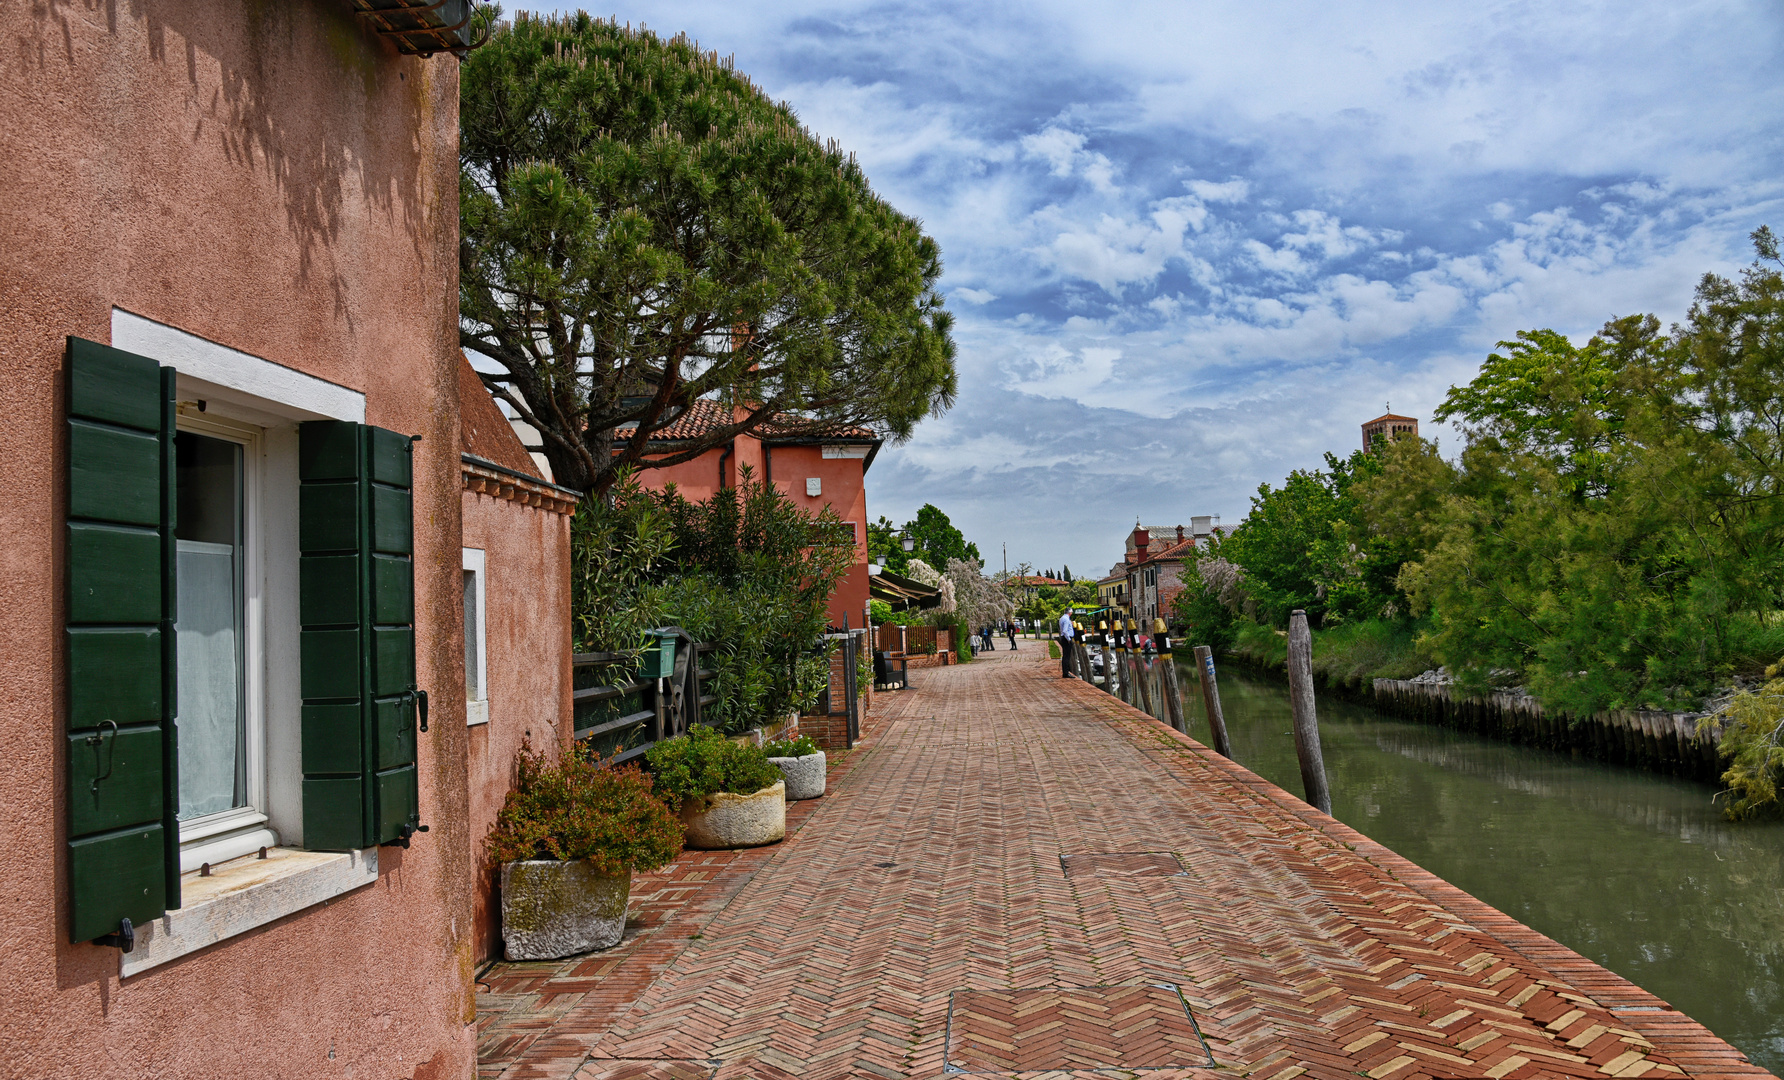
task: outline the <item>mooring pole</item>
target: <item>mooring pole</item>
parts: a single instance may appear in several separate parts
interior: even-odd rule
[[[1297,608],[1291,613],[1288,640],[1288,669],[1296,751],[1308,803],[1326,813],[1331,814],[1331,800],[1324,767],[1316,713],[1311,664],[1311,636],[1305,612]]]
[[[1176,677],[1174,657],[1171,652],[1171,641],[1161,619],[1154,623],[1159,645],[1159,659],[1163,666],[1161,673],[1162,687],[1161,692],[1165,699],[1167,715],[1164,719],[1176,730],[1187,734],[1178,681]]]
[[[1215,665],[1210,646],[1196,646],[1194,650],[1195,661],[1198,669],[1205,709],[1207,713],[1216,752],[1231,759],[1233,755],[1224,719],[1217,685]]]

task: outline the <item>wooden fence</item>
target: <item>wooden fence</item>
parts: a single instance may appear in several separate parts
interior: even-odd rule
[[[677,627],[662,632],[676,641],[673,675],[665,677],[638,678],[639,655],[631,653],[590,653],[573,655],[574,738],[593,742],[606,761],[617,763],[637,758],[658,741],[684,734],[692,725],[702,723],[705,708],[716,702],[716,695],[707,692],[704,685],[717,674],[705,664],[718,645],[696,641]]]

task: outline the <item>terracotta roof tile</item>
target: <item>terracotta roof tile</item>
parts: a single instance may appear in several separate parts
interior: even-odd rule
[[[777,413],[765,421],[755,434],[770,443],[779,439],[825,439],[878,440],[879,436],[869,428],[844,424],[828,424]],[[732,412],[721,403],[707,399],[697,399],[679,418],[653,432],[652,441],[675,441],[696,439],[732,422]],[[617,429],[614,437],[628,440],[637,428],[633,426]]]

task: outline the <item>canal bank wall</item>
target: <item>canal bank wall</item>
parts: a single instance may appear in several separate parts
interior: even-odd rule
[[[1717,750],[1721,727],[1713,724],[1701,737],[1696,728],[1702,713],[1682,713],[1653,710],[1618,710],[1583,716],[1545,710],[1537,700],[1527,695],[1497,692],[1482,696],[1461,696],[1449,684],[1375,678],[1369,700],[1380,712],[1507,741],[1580,754],[1601,760],[1715,783],[1723,770]]]
[[[1392,716],[1459,730],[1498,740],[1576,754],[1597,760],[1718,784],[1725,767],[1716,748],[1722,734],[1721,723],[1713,723],[1700,737],[1696,726],[1705,713],[1655,710],[1615,710],[1584,716],[1547,710],[1534,698],[1520,693],[1496,692],[1481,696],[1455,694],[1452,684],[1403,679],[1337,680],[1315,675],[1324,691]],[[1223,653],[1221,662],[1280,679],[1287,676],[1283,664],[1259,663],[1249,656]]]

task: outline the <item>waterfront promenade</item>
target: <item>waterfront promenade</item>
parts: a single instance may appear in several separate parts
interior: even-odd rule
[[[1733,1049],[1658,999],[1466,895],[1187,738],[1081,682],[1062,680],[1039,642],[991,654],[970,665],[920,671],[914,690],[877,695],[862,744],[833,767],[829,796],[791,808],[786,842],[750,852],[685,854],[669,869],[635,878],[629,939],[616,950],[558,963],[498,964],[480,976],[478,1024],[484,1077],[530,1077],[937,1077],[955,1075],[1319,1078],[1767,1076]]]

